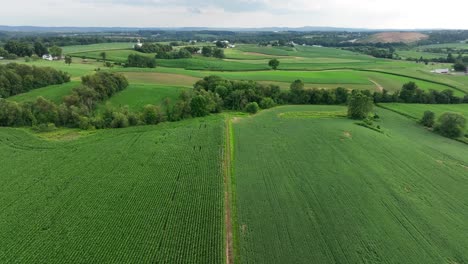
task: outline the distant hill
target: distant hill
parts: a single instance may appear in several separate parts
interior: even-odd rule
[[[417,32],[380,32],[382,33],[377,33],[370,36],[366,39],[365,39],[360,42],[377,43],[394,43],[398,42],[409,43],[416,42],[422,40],[427,39],[429,36],[425,34]]]

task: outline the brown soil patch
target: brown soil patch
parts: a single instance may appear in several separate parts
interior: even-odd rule
[[[383,33],[378,33],[371,36],[369,42],[373,42],[390,43],[399,42],[408,43],[415,42],[421,40],[426,39],[429,37],[428,35],[416,32],[381,32]]]
[[[441,160],[436,160],[437,163],[441,165],[442,165],[445,163]]]
[[[128,79],[132,83],[153,83],[160,84],[187,86],[191,87],[196,82],[201,79],[200,78],[179,74],[164,73],[152,72],[122,72]]]
[[[384,89],[383,86],[380,85],[380,84],[373,80],[369,79],[369,81],[376,85],[376,87],[379,92],[383,92]]]
[[[343,134],[346,138],[352,138],[352,136],[350,132],[348,131],[344,131]]]

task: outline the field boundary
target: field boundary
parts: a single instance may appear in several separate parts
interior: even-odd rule
[[[225,202],[225,254],[226,264],[231,264],[235,263],[235,256],[234,243],[236,235],[233,226],[236,226],[236,221],[232,221],[235,219],[233,212],[233,208],[236,206],[233,206],[234,194],[232,186],[232,165],[233,143],[232,134],[231,121],[228,115],[225,120],[225,143],[224,160],[223,164],[224,168],[224,180]]]
[[[410,115],[385,106],[379,105],[381,104],[376,104],[376,106],[387,110],[403,116],[408,118],[418,123],[419,119],[415,117]],[[450,138],[454,140],[465,144],[468,145],[468,140],[463,138],[463,135],[462,138]]]

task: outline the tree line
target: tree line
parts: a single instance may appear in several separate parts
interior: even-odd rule
[[[128,80],[122,75],[117,73],[99,72],[97,74],[82,77],[82,86],[73,89],[72,94],[65,96],[62,104],[58,105],[53,102],[42,97],[38,97],[35,101],[20,103],[9,101],[4,99],[0,99],[0,126],[26,126],[43,127],[52,124],[53,126],[78,127],[85,129],[92,125],[99,128],[109,127],[117,122],[113,120],[120,117],[116,114],[107,120],[93,114],[99,102],[106,100],[116,93],[125,89],[128,85]]]
[[[50,85],[61,84],[70,81],[70,77],[67,73],[48,67],[41,67],[31,66],[23,64],[10,63],[5,65],[0,65],[0,98],[5,98],[32,90]]]
[[[62,49],[55,45],[50,46],[43,43],[44,42],[36,41],[31,43],[23,41],[9,40],[4,44],[3,48],[0,48],[0,56],[9,59],[15,59],[18,57],[27,57],[36,56],[41,57],[45,54],[50,54],[55,57],[60,57],[62,54]]]

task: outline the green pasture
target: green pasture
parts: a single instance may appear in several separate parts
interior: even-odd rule
[[[181,92],[187,88],[179,86],[173,86],[153,84],[137,84],[133,83],[123,91],[120,92],[102,104],[98,107],[98,111],[102,111],[106,105],[113,107],[121,107],[128,106],[130,111],[135,112],[141,112],[144,106],[149,104],[156,105],[161,105],[167,97],[171,102],[175,102],[178,98]]]
[[[118,49],[118,50],[125,49],[133,49],[134,44],[136,43],[128,42],[114,42],[112,43],[102,43],[86,45],[82,45],[66,46],[62,47],[63,53],[68,55],[69,54],[80,52],[101,51],[106,51]]]
[[[62,103],[64,96],[71,94],[72,89],[76,87],[80,86],[81,82],[79,81],[70,81],[72,82],[56,85],[52,85],[45,87],[32,90],[26,93],[16,95],[8,98],[8,100],[19,102],[29,102],[34,101],[40,96],[52,101],[58,104]]]

